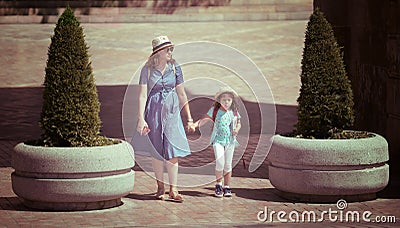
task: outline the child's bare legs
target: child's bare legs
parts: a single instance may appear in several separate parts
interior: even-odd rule
[[[168,172],[170,189],[169,194],[170,198],[174,199],[175,200],[182,200],[182,196],[179,193],[177,188],[178,174],[178,158],[173,158],[167,161],[167,170]]]
[[[216,169],[215,173],[216,177],[216,183],[222,183],[223,175],[223,171],[221,170],[222,171],[217,171]]]
[[[230,186],[230,182],[232,174],[231,170],[230,172],[225,173],[224,176],[224,185],[226,186]]]
[[[163,199],[165,191],[164,188],[164,161],[153,158],[152,160],[152,164],[156,179],[157,183],[157,190],[156,197],[159,199]]]
[[[223,176],[223,171],[217,171],[216,169],[215,173],[216,177],[216,183],[222,183],[222,179],[224,180],[223,182],[225,186],[229,186],[230,185],[230,181],[232,173],[231,171],[226,173]]]

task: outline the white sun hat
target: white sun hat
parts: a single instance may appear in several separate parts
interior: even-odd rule
[[[152,56],[158,52],[166,48],[174,46],[174,44],[169,40],[167,36],[158,36],[152,40],[152,46],[153,50],[151,56]]]

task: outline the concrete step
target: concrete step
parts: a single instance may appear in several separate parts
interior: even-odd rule
[[[18,0],[0,0],[0,8],[65,8],[68,4],[73,8],[109,7],[145,7],[150,8],[167,6],[172,7],[184,7],[201,6],[205,7],[216,6],[224,6],[229,5],[233,6],[260,5],[289,4],[303,4],[313,2],[309,0],[196,0],[176,0],[170,1],[162,0],[158,1],[152,0],[123,0],[103,1],[89,0],[73,1],[59,0],[61,1],[53,0],[38,0],[34,1]]]
[[[192,5],[194,1],[177,1],[180,5],[162,5],[154,6],[154,0],[149,0],[139,1],[70,1],[70,7],[77,6],[73,9],[75,14],[82,23],[122,23],[161,22],[198,21],[249,20],[253,21],[260,20],[307,20],[312,11],[312,0],[215,0],[208,0],[209,3],[214,3],[206,6],[199,5],[191,6],[184,6],[183,2]],[[0,1],[0,23],[55,23],[60,15],[65,9],[65,1]],[[29,2],[24,5],[20,2]]]
[[[144,7],[125,7],[127,8],[111,7],[75,8],[73,10],[76,15],[95,15],[140,14],[184,14],[207,13],[213,14],[214,13],[255,13],[284,12],[303,12],[312,10],[312,5],[304,5],[282,4],[277,4],[273,5],[267,5],[227,6],[222,7],[218,6],[206,7],[195,6],[191,7],[172,9],[168,8],[153,10],[155,9]],[[0,8],[0,15],[4,16],[13,15],[58,15],[66,8],[49,9],[51,8],[26,8],[14,9]]]
[[[148,14],[126,15],[119,15],[115,16],[111,15],[100,15],[96,16],[86,15],[78,15],[77,17],[81,23],[147,23],[170,22],[191,22],[196,21],[200,22],[211,21],[255,21],[278,20],[305,20],[309,18],[310,13],[306,12],[298,12],[296,13],[272,13],[266,14],[262,13],[252,14],[235,14],[231,13],[221,14],[197,15],[179,15],[157,14],[150,15]],[[51,23],[56,23],[59,17],[55,15],[44,16],[32,15],[30,16],[0,16],[0,24],[28,24]]]

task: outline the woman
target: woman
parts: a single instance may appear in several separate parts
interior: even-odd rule
[[[157,189],[156,198],[163,201],[165,192],[163,176],[164,164],[165,161],[167,168],[170,188],[169,191],[169,198],[176,201],[184,200],[177,190],[178,157],[184,157],[190,154],[190,151],[180,114],[180,105],[182,106],[188,120],[188,130],[194,132],[193,121],[187,101],[187,97],[183,85],[183,76],[181,68],[172,57],[174,45],[169,40],[167,36],[160,36],[153,39],[152,43],[153,51],[147,62],[141,71],[139,85],[139,103],[137,131],[143,135],[148,135],[153,148],[148,150],[152,156],[152,163],[157,181]]]

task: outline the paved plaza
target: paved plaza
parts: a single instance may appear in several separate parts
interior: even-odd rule
[[[292,214],[312,211],[319,215],[328,211],[339,211],[336,204],[316,204],[292,202],[281,198],[268,179],[268,162],[266,161],[254,172],[248,172],[248,166],[255,149],[259,144],[260,132],[250,132],[244,157],[246,167],[241,160],[233,170],[232,186],[234,195],[232,198],[213,198],[213,183],[191,187],[179,188],[185,199],[183,203],[155,200],[153,196],[156,189],[155,181],[137,165],[134,168],[136,175],[134,188],[131,193],[122,199],[123,205],[111,209],[75,212],[57,212],[37,211],[24,207],[18,197],[13,193],[11,185],[11,155],[13,147],[19,142],[41,136],[37,124],[41,109],[41,93],[49,43],[55,26],[51,24],[18,25],[0,25],[0,64],[3,68],[0,72],[0,227],[123,227],[144,226],[161,227],[176,226],[180,227],[247,226],[287,226],[291,224],[303,227],[395,227],[399,225],[400,211],[399,183],[395,182],[379,194],[376,200],[361,202],[349,202],[345,211],[371,212],[371,218],[392,220],[395,216],[397,223],[382,223],[364,220],[347,222],[325,216],[323,221],[291,223],[280,222],[276,214],[281,211]],[[151,52],[151,38],[165,33],[177,46],[200,41],[210,42],[224,45],[239,52],[257,66],[265,80],[260,82],[249,76],[236,74],[227,68],[210,63],[187,63],[182,66],[186,81],[206,80],[205,83],[188,83],[186,89],[190,97],[202,96],[209,97],[215,93],[215,89],[210,85],[211,79],[220,81],[234,87],[249,108],[257,102],[257,97],[252,92],[252,88],[266,87],[270,91],[276,111],[276,133],[291,132],[296,121],[296,104],[300,83],[299,78],[305,28],[307,21],[267,21],[249,22],[206,22],[107,24],[83,24],[101,104],[101,116],[103,123],[102,133],[110,137],[123,138],[127,137],[122,126],[125,90],[129,84],[137,84],[135,74]],[[180,165],[189,167],[212,158],[211,148],[202,152],[181,160]],[[261,221],[266,211],[276,213],[265,221]],[[193,116],[200,116],[198,107],[192,106]],[[237,65],[243,64],[235,59],[229,59]],[[179,63],[179,56],[177,52],[176,58]]]

